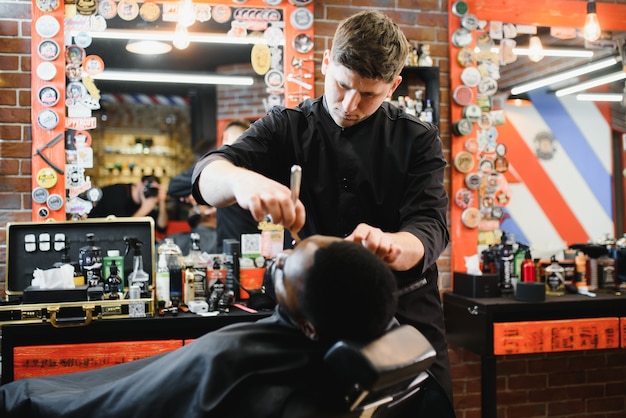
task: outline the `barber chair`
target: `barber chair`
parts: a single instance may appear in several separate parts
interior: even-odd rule
[[[301,393],[291,399],[282,417],[297,418],[351,418],[355,417],[368,418],[415,417],[424,384],[429,377],[427,370],[435,360],[436,353],[433,347],[417,329],[408,325],[402,325],[394,328],[378,339],[364,346],[345,341],[339,341],[329,349],[324,358],[328,388],[325,388],[323,397],[318,392]]]

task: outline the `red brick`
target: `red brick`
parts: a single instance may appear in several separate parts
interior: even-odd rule
[[[565,401],[553,402],[548,404],[548,412],[547,416],[551,417],[564,416],[570,417],[577,413],[580,413],[585,410],[584,400],[579,399],[569,399]]]
[[[0,56],[0,70],[7,71],[11,71],[18,70],[19,68],[19,58],[20,57],[12,55],[14,56]]]
[[[13,20],[4,20],[0,22],[0,36],[14,37],[18,35],[18,22]],[[6,4],[7,3],[0,5],[0,16],[7,18],[9,17],[4,11]]]
[[[580,371],[581,372],[571,372],[553,373],[549,375],[548,385],[549,387],[558,386],[578,384],[586,383],[584,372]]]
[[[3,52],[8,53],[15,53],[30,54],[31,48],[31,42],[29,38],[18,38],[12,37],[14,38],[3,38],[2,41],[3,47],[2,45]]]
[[[31,123],[31,109],[27,108],[18,108],[4,107],[0,106],[0,112],[2,115],[2,119],[4,123]]]
[[[0,184],[0,192],[31,192],[31,181],[30,177],[4,177],[3,181]]]
[[[532,389],[538,387],[545,387],[547,380],[547,374],[541,374],[539,375],[517,375],[509,377],[509,389],[513,390],[520,389]]]
[[[31,105],[31,90],[21,89],[19,92],[19,97],[18,102],[19,106],[24,107],[30,107]]]
[[[528,404],[526,405],[517,405],[509,406],[505,405],[506,413],[506,417],[522,417],[526,418],[541,417],[546,417],[546,405],[542,404]]]
[[[0,141],[0,155],[4,158],[12,157],[15,158],[31,158],[31,151],[32,147],[30,142],[14,141]]]
[[[20,127],[16,125],[6,125],[0,124],[0,140],[18,140],[22,138],[21,135],[22,131]]]
[[[0,200],[3,209],[21,209],[21,197],[19,194],[11,193],[10,194],[4,193],[0,193]],[[0,164],[1,167],[1,161]]]
[[[15,106],[17,103],[17,91],[14,89],[0,89],[0,105]]]
[[[30,84],[31,80],[30,74],[15,72],[9,72],[1,74],[3,75],[0,78],[0,88],[30,88]]]
[[[625,406],[625,396],[618,396],[614,397],[607,397],[600,399],[587,400],[588,410],[591,412],[610,412],[623,411]]]
[[[19,162],[18,160],[14,160],[2,158],[0,158],[0,175],[15,175],[19,174]]]

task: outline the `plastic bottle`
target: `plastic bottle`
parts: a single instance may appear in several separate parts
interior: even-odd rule
[[[104,295],[106,299],[120,299],[120,291],[122,288],[122,281],[119,275],[119,270],[116,261],[112,259],[112,262],[109,268],[110,273],[106,280],[104,284]]]
[[[511,242],[507,238],[506,234],[504,232],[501,238],[502,247],[501,248],[499,270],[499,282],[500,292],[503,294],[510,294],[514,292],[514,288],[512,283],[513,271],[513,251]]]
[[[82,274],[85,279],[85,283],[89,284],[90,287],[103,285],[102,270],[102,257],[101,248],[95,245],[95,235],[92,233],[86,233],[87,245],[80,248],[79,251],[79,264]]]
[[[158,255],[164,254],[169,272],[170,282],[169,280],[170,299],[173,306],[177,306],[182,300],[183,295],[184,269],[184,261],[180,247],[174,243],[173,238],[165,238],[165,240],[158,248]]]
[[[575,258],[575,267],[576,271],[575,278],[575,284],[578,288],[578,286],[587,286],[587,275],[586,271],[587,257],[582,251],[577,251]]]
[[[523,263],[525,259],[528,248],[525,244],[518,243],[518,248],[514,253],[513,276],[517,277],[522,282],[521,272],[521,268]]]
[[[536,282],[537,280],[536,271],[536,267],[531,255],[531,251],[527,248],[525,251],[525,257],[521,264],[520,269],[520,278],[522,282]]]
[[[424,109],[422,114],[423,114],[422,120],[431,123],[433,122],[433,116],[434,110],[431,103],[430,99],[426,99],[426,105]]]
[[[118,276],[121,281],[119,289],[120,292],[123,292],[124,286],[124,258],[120,255],[120,251],[115,249],[116,250],[107,250],[106,254],[103,258],[103,276],[106,280],[110,275],[110,268],[114,260],[117,267],[118,272]]]
[[[187,257],[187,264],[191,269],[193,276],[194,284],[194,300],[202,300],[206,301],[208,296],[207,275],[207,260],[202,255],[200,247],[200,236],[196,233],[190,233],[191,247],[189,255]]]
[[[126,255],[132,247],[133,251],[133,271],[128,275],[129,286],[134,287],[135,286],[139,288],[140,297],[148,297],[150,291],[149,284],[150,277],[143,267],[143,258],[141,249],[144,243],[135,237],[125,237],[124,240],[126,243]]]
[[[565,293],[565,289],[564,268],[559,264],[554,255],[551,258],[551,264],[545,268],[545,272],[546,294],[555,295],[562,295]]]
[[[157,268],[156,279],[156,296],[157,306],[161,306],[160,305],[162,301],[164,307],[169,307],[171,303],[170,294],[170,277],[169,270],[167,266],[167,261],[165,256],[162,252],[159,256]]]

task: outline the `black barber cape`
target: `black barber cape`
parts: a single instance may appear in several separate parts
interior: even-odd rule
[[[323,349],[320,345],[309,340],[277,311],[272,316],[253,323],[233,324],[210,333],[175,351],[102,369],[62,375],[19,380],[0,386],[0,417],[46,417],[83,418],[106,417],[148,417],[152,418],[231,417],[279,417],[282,404],[295,391],[306,385],[316,387]]]

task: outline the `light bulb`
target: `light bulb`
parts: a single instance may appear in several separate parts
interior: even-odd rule
[[[190,45],[190,41],[188,31],[186,26],[180,22],[176,23],[176,27],[173,40],[173,44],[176,48],[181,50],[186,48]]]
[[[537,36],[532,36],[529,41],[529,49],[528,56],[531,61],[536,62],[540,61],[544,58],[543,51],[543,47],[540,38]]]
[[[595,1],[589,1],[587,5],[587,13],[585,21],[584,30],[584,38],[588,41],[595,41],[599,39],[601,32],[599,21],[596,12],[596,6]]]
[[[196,20],[195,15],[195,11],[194,6],[192,0],[182,0],[179,5],[178,16],[178,22],[187,27],[191,26]]]

